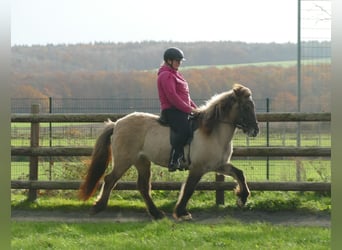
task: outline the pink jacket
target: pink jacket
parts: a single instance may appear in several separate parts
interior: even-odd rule
[[[160,68],[158,72],[158,80],[157,78],[158,90],[159,96],[161,109],[164,110],[172,107],[180,110],[186,113],[190,113],[193,109],[197,107],[195,103],[191,99],[189,93],[189,89],[188,84],[184,78],[179,72],[164,64]]]

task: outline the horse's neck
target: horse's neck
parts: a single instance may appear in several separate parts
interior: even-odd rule
[[[225,123],[219,123],[216,130],[214,130],[213,136],[215,136],[221,145],[224,146],[228,145],[232,140],[235,133],[235,128],[233,125]]]

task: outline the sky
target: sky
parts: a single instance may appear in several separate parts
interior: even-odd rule
[[[266,43],[272,42],[283,43],[297,41],[297,0],[212,0],[208,1],[194,0],[175,0],[169,1],[149,0],[19,0],[11,0],[11,45],[75,44],[80,43],[109,42],[135,42],[151,40],[160,41],[177,41],[182,42],[205,41],[236,41]]]

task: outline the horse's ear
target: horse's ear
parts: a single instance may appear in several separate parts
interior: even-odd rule
[[[233,90],[236,96],[239,97],[249,97],[251,94],[251,90],[248,88],[240,84],[237,83],[233,85]]]

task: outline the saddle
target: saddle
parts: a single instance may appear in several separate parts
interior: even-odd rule
[[[187,138],[187,143],[184,145],[190,145],[191,142],[193,138],[194,131],[196,131],[197,130],[199,126],[199,122],[198,115],[191,114],[188,116],[189,124],[189,128],[188,126],[189,132],[189,138]],[[164,116],[162,112],[158,119],[159,124],[160,124],[163,126],[169,127],[169,124],[167,120]],[[175,132],[171,129],[170,130],[170,137],[175,136]]]

